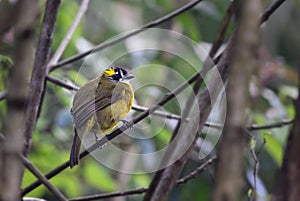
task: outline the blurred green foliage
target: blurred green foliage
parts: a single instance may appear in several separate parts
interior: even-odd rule
[[[132,45],[146,42],[135,36],[133,40],[128,40],[68,66],[54,71],[51,75],[80,86],[98,75],[105,68],[111,64],[116,65],[125,65],[135,73],[136,79],[132,82],[136,91],[136,104],[149,107],[200,69],[199,55],[196,50],[191,51],[181,44],[171,44],[173,49],[181,49],[188,54],[188,61],[174,54],[158,51],[147,50],[132,52]],[[186,2],[180,1],[161,0],[151,1],[123,1],[115,0],[113,1],[91,1],[87,12],[76,31],[61,59],[63,59],[91,48],[117,35],[131,30],[174,10]],[[48,82],[36,130],[33,136],[33,141],[29,159],[44,173],[49,171],[68,160],[73,136],[72,118],[70,112],[74,92]],[[150,184],[153,174],[140,173],[132,175],[115,171],[99,164],[91,157],[87,157],[79,166],[71,170],[67,169],[50,181],[70,197],[142,187],[146,187]],[[275,75],[277,82],[274,86],[269,78],[262,78],[260,70],[253,74],[254,92],[250,93],[249,123],[262,124],[280,121],[281,119],[294,117],[294,111],[292,101],[296,93],[295,81],[292,75],[294,74],[292,63],[282,61],[280,69],[287,69],[285,78]],[[215,0],[203,2],[191,10],[159,26],[159,28],[169,29],[184,35],[203,47],[204,44],[210,44],[215,37],[230,1],[222,1]],[[288,126],[269,130],[259,131],[252,133],[257,139],[256,151],[261,146],[265,137],[266,143],[259,157],[260,163],[259,177],[268,191],[266,197],[270,192],[276,169],[281,164],[285,141],[288,131]],[[131,131],[132,136],[142,136],[143,140],[138,139],[133,142],[139,153],[146,153],[164,148],[168,144],[177,121],[173,120],[164,121],[161,117],[150,116],[152,118],[144,120]],[[197,178],[175,188],[171,195],[169,200],[209,200],[213,187],[213,168],[211,167]],[[78,10],[80,1],[70,0],[63,0],[60,8],[53,43],[52,54],[56,50],[72,22]],[[13,60],[5,52],[0,54],[0,91],[5,89],[9,66],[13,65]],[[185,91],[182,99],[174,100],[167,104],[163,109],[168,112],[180,115],[182,107],[180,104],[185,102],[189,93]],[[55,200],[45,187],[41,186],[27,195],[31,197],[43,197],[49,200]],[[203,162],[197,158],[189,161],[183,171],[182,176],[188,174]],[[158,66],[165,66],[183,76],[180,82],[173,74],[164,74]],[[36,180],[26,169],[22,186],[24,187]],[[0,118],[3,119],[6,109],[5,101],[0,101]],[[148,65],[147,71],[134,71],[138,65]],[[129,196],[127,200],[141,200],[141,195]],[[147,167],[147,162],[141,160],[139,166]],[[248,159],[249,164],[253,164],[252,157],[249,152]],[[128,53],[115,60],[116,56],[124,52]],[[233,26],[231,23],[227,35],[231,33]],[[244,191],[247,196],[250,183]],[[152,83],[141,88],[142,83]],[[126,177],[125,181],[118,181],[122,177]],[[274,54],[275,59],[282,55]],[[167,85],[172,87],[168,88],[161,87]],[[139,112],[133,112],[133,117]],[[41,28],[37,27],[37,34]],[[257,68],[264,68],[263,64]]]

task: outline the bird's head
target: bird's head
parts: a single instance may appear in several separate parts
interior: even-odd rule
[[[124,82],[129,80],[135,77],[133,75],[128,73],[124,68],[118,67],[111,67],[107,69],[106,69],[103,73],[106,78],[110,81],[117,82]]]

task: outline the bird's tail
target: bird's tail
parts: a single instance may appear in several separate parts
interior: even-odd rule
[[[80,150],[81,144],[81,140],[78,135],[77,130],[78,129],[74,128],[75,135],[74,137],[72,146],[70,156],[70,168],[72,168],[77,165],[78,165],[79,161]]]

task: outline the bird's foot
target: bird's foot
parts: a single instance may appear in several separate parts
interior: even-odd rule
[[[102,138],[98,137],[96,133],[94,133],[96,143],[97,142],[101,140],[101,139]],[[105,144],[101,145],[100,144],[98,148],[101,149],[105,147],[106,146],[106,142]]]
[[[125,128],[129,128],[131,130],[133,126],[133,122],[131,121],[130,121],[123,119],[118,118],[115,120],[120,121],[123,123],[123,124]]]
[[[100,140],[100,139],[97,135],[96,133],[93,133],[95,137],[95,140],[96,142]]]

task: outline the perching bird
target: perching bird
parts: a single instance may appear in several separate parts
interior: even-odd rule
[[[79,161],[79,155],[82,139],[86,133],[103,134],[107,134],[115,128],[120,121],[127,116],[131,109],[134,98],[134,92],[128,81],[135,76],[128,73],[124,68],[118,67],[112,67],[107,69],[98,77],[90,81],[80,88],[74,97],[71,111],[73,119],[75,134],[70,156],[70,166],[71,168],[77,165]]]

